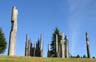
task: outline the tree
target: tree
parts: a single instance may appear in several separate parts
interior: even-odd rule
[[[56,33],[58,37],[58,47],[60,44],[61,37],[60,32],[58,28],[56,28],[53,34],[52,40],[51,43],[51,48],[50,53],[50,57],[57,57],[56,50],[56,43],[55,45],[56,41]]]
[[[77,58],[80,58],[79,54],[78,53]]]
[[[7,42],[6,44],[6,40],[4,36],[4,32],[3,34],[1,27],[0,30],[0,54],[5,52]]]
[[[48,49],[47,56],[48,57],[52,56],[50,55],[50,51]]]
[[[38,42],[36,44],[36,51],[35,55],[38,57],[40,57],[40,49],[39,44],[40,46],[40,40],[38,40]]]
[[[91,58],[96,58],[94,56]]]
[[[87,58],[86,55],[83,55],[83,58]]]

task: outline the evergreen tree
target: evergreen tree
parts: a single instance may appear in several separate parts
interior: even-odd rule
[[[87,58],[86,55],[83,55],[83,58]]]
[[[56,33],[58,37],[58,47],[60,44],[61,36],[58,28],[56,28],[53,34],[52,40],[51,43],[51,48],[50,53],[50,57],[57,57],[56,52]]]
[[[0,30],[0,55],[2,52],[3,54],[6,48],[6,43],[7,45],[6,40],[4,36],[4,32],[3,34],[1,27]]]
[[[77,58],[80,58],[80,55],[78,53]]]
[[[47,56],[48,57],[52,56],[50,55],[50,51],[48,49]]]
[[[95,59],[94,55],[92,58]]]
[[[36,44],[36,51],[35,55],[38,57],[40,57],[40,49],[39,44],[40,46],[40,40],[38,40],[38,42]]]
[[[48,44],[48,46],[47,57],[50,57],[50,44]]]

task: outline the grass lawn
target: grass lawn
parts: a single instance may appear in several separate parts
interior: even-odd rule
[[[17,56],[0,56],[0,62],[96,62],[96,59],[92,59],[82,58],[70,58],[66,59],[62,58],[49,58],[35,57],[25,57],[21,56],[23,57]]]

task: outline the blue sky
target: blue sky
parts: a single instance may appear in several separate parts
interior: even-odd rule
[[[9,43],[9,35],[11,27],[11,10],[14,5],[17,7],[19,13],[18,14],[18,25],[16,43],[16,55],[19,56],[24,56],[25,48],[25,37],[27,32],[29,36],[29,37],[32,41],[32,43],[34,43],[38,40],[40,33],[43,33],[44,47],[44,57],[46,57],[47,53],[48,43],[50,43],[52,39],[52,34],[54,31],[55,27],[58,27],[61,32],[64,32],[64,34],[68,35],[69,41],[69,50],[72,55],[77,55],[77,54],[81,55],[81,56],[85,54],[86,56],[85,32],[87,31],[89,33],[90,43],[91,56],[93,57],[94,55],[96,58],[96,46],[95,48],[96,42],[96,37],[95,39],[96,31],[95,27],[96,25],[96,0],[5,0],[0,0],[0,26],[3,30],[5,34],[6,40],[8,44],[6,45],[8,46]],[[8,48],[9,47],[7,47],[6,52],[3,54],[7,55]]]

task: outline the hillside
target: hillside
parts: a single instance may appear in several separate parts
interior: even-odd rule
[[[24,56],[20,57],[14,56],[15,57],[7,56],[0,56],[0,62],[82,62],[80,61],[85,62],[96,62],[96,59],[91,59],[81,58],[83,59],[77,58],[71,58],[67,59],[61,58],[48,58],[34,57],[22,57]]]

